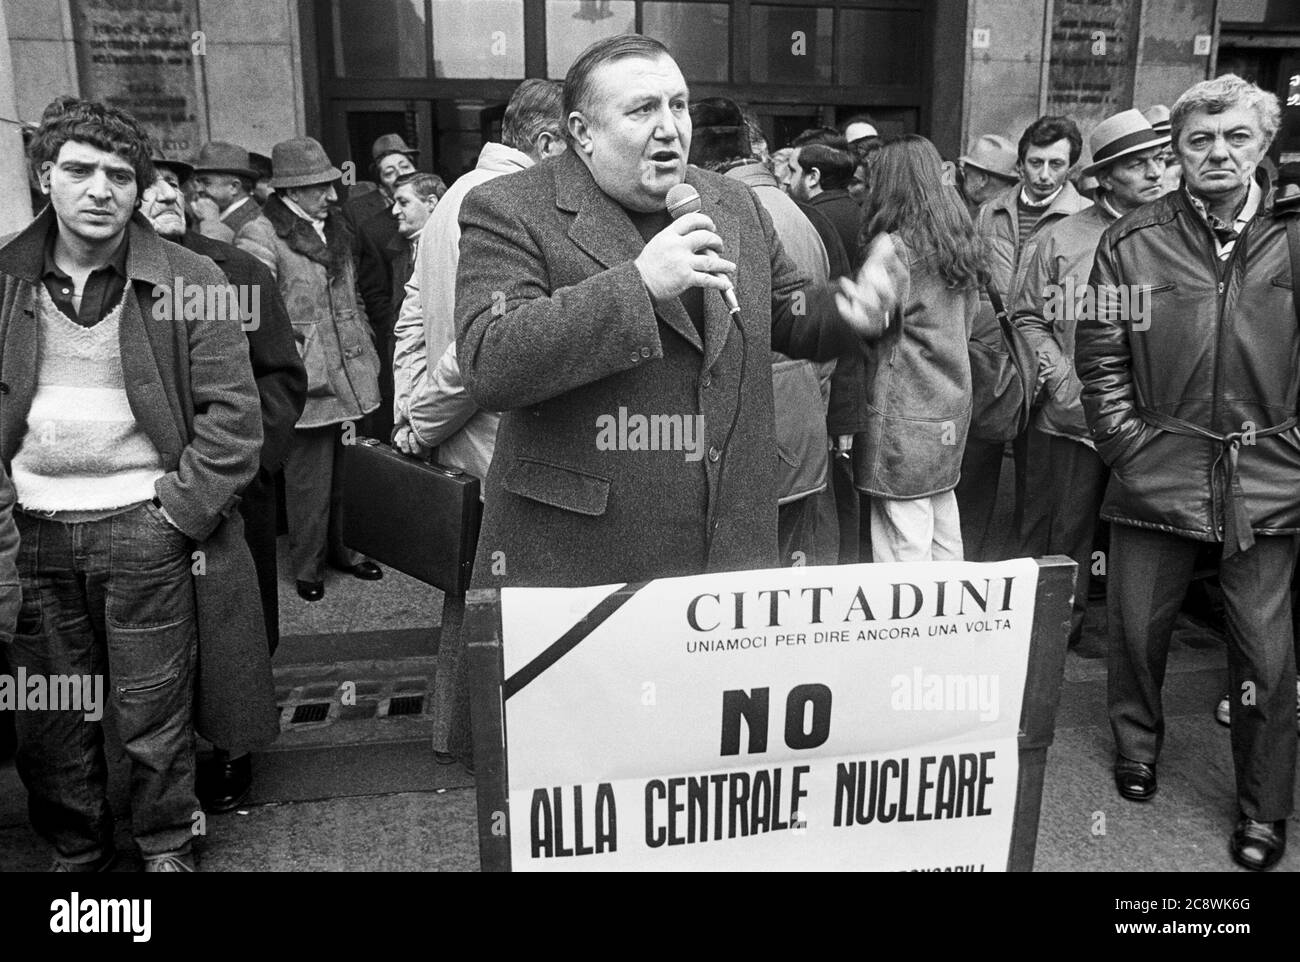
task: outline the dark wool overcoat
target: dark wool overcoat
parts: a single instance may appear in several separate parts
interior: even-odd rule
[[[572,153],[474,188],[464,201],[456,307],[458,357],[467,388],[480,408],[504,412],[486,487],[485,510],[474,575],[478,587],[589,585],[777,565],[777,505],[771,351],[822,361],[858,349],[858,338],[839,317],[828,285],[810,285],[783,250],[767,214],[749,188],[733,179],[689,167],[686,175],[725,244],[722,256],[739,264],[735,284],[742,315],[733,321],[717,291],[705,290],[702,340],[680,299],[654,304],[633,262],[646,244],[624,210],[597,186],[582,160]],[[699,437],[671,434],[671,425],[703,424]],[[636,428],[638,416],[657,426],[644,437]]]

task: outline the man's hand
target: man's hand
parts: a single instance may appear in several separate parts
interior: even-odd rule
[[[836,293],[836,303],[842,317],[861,337],[872,339],[879,337],[887,329],[892,311],[897,303],[900,290],[906,281],[907,269],[898,255],[888,234],[881,234],[872,242],[867,258],[854,281],[845,277],[839,279],[840,292]]]
[[[682,216],[652,238],[634,263],[653,299],[659,301],[675,297],[690,287],[703,287],[724,290],[731,282],[724,274],[735,274],[736,264],[719,256],[723,243],[710,218],[699,212]]]
[[[201,221],[206,222],[219,222],[221,212],[216,203],[209,198],[205,197],[197,197],[190,205]]]
[[[394,432],[393,439],[393,446],[406,455],[423,458],[427,456],[432,449],[419,441],[410,425],[398,427]]]

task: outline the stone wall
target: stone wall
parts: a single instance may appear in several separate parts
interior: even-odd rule
[[[1016,142],[1025,127],[1043,111],[1051,69],[1052,30],[1060,24],[1046,22],[1055,7],[1058,21],[1061,7],[1047,0],[1031,3],[1020,0],[969,0],[967,48],[968,68],[963,130],[965,144],[984,133],[999,133]],[[1135,0],[1142,8],[1135,52],[1129,53],[1125,70],[1125,84],[1131,79],[1131,91],[1119,109],[1134,106],[1144,108],[1155,103],[1170,104],[1182,90],[1209,75],[1210,54],[1194,52],[1195,36],[1213,34],[1214,0]],[[976,30],[987,30],[987,47],[975,47]],[[1252,0],[1235,0],[1244,18]],[[1080,123],[1086,137],[1095,120]]]
[[[192,39],[194,71],[192,90],[199,140],[226,139],[267,154],[274,142],[304,133],[302,74],[297,4],[294,0],[187,0],[198,37]],[[37,121],[44,106],[60,93],[93,94],[84,88],[79,64],[87,64],[86,38],[78,35],[78,0],[4,0],[16,91],[18,120]],[[97,5],[132,10],[131,0],[97,0]]]

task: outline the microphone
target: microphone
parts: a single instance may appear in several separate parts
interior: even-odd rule
[[[702,202],[697,189],[683,181],[671,188],[666,197],[666,208],[672,219],[676,220],[689,213],[699,212],[702,208]],[[729,279],[722,275],[727,281],[727,287],[720,291],[731,316],[739,316],[740,310],[734,289]]]

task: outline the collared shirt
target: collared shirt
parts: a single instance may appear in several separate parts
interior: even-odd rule
[[[1122,216],[1122,213],[1114,207],[1106,193],[1103,191],[1098,191],[1095,198],[1095,203],[1108,214],[1111,219],[1117,219]]]
[[[1185,190],[1193,208],[1202,218],[1210,228],[1215,237],[1216,251],[1220,260],[1226,260],[1231,254],[1237,238],[1245,227],[1258,211],[1262,198],[1262,191],[1256,180],[1252,180],[1232,223],[1225,222],[1213,214],[1205,203],[1184,186]]]
[[[85,327],[92,327],[104,318],[116,305],[121,298],[127,283],[126,266],[128,243],[125,231],[121,242],[107,264],[91,272],[85,281],[78,305],[74,282],[71,277],[57,265],[54,253],[55,240],[58,228],[56,220],[47,238],[41,279],[53,302],[66,317]]]
[[[1022,187],[1019,197],[1020,202],[1029,207],[1046,209],[1057,197],[1064,188],[1064,182],[1051,196],[1041,201],[1036,201],[1031,198],[1026,189]]]
[[[229,205],[225,210],[221,212],[219,219],[224,221],[235,211],[251,199],[248,195]]]
[[[325,229],[325,223],[324,219],[318,219],[311,216],[302,208],[293,201],[287,195],[281,195],[281,199],[287,207],[299,217],[309,222],[315,230],[322,242],[327,243]]]

